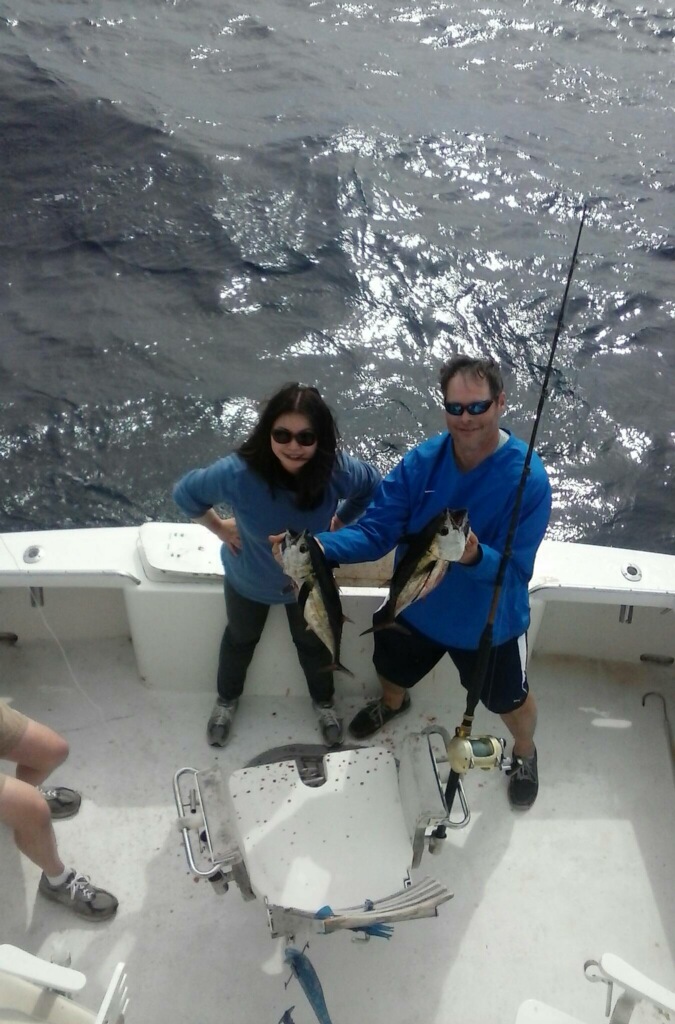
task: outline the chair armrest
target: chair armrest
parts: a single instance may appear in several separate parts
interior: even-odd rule
[[[607,978],[621,986],[629,993],[639,999],[644,999],[649,1001],[659,1008],[665,1011],[675,1012],[675,993],[656,983],[616,955],[607,953],[602,955],[600,962],[600,968]]]
[[[0,944],[0,970],[6,973],[34,983],[42,987],[56,990],[65,993],[72,993],[79,992],[86,985],[86,976],[79,971],[52,963],[9,944]]]

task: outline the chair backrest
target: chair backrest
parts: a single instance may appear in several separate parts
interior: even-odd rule
[[[228,779],[231,817],[254,893],[274,905],[312,912],[327,904],[335,910],[362,905],[366,899],[378,900],[399,891],[407,882],[412,853],[400,799],[395,758],[386,748],[375,746],[329,751],[324,758],[325,783],[310,786],[301,778],[295,758],[236,770]]]
[[[124,961],[117,964],[95,1020],[95,1024],[124,1024],[125,1016],[129,1001],[128,997],[127,978]]]

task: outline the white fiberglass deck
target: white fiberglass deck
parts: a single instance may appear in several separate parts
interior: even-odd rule
[[[583,961],[611,950],[668,987],[675,988],[675,786],[660,701],[640,702],[644,691],[659,690],[675,701],[672,670],[549,656],[532,658],[530,680],[540,704],[538,742],[541,788],[537,804],[525,814],[508,809],[505,776],[471,772],[465,787],[473,815],[469,827],[452,835],[440,857],[424,857],[420,874],[432,875],[456,893],[434,919],[399,924],[391,941],[353,942],[350,933],[316,937],[307,951],[319,975],[334,1024],[374,1021],[390,1024],[511,1023],[521,1002],[530,997],[544,1000],[591,1023],[603,1019],[605,990],[584,980]],[[62,732],[71,743],[71,758],[53,781],[77,786],[85,795],[79,816],[55,825],[63,857],[120,897],[120,909],[114,921],[92,926],[35,896],[39,871],[17,853],[6,830],[0,830],[0,939],[48,956],[56,936],[71,952],[73,964],[90,978],[82,1000],[95,1006],[116,961],[127,960],[132,1004],[130,1024],[276,1024],[291,1005],[296,1024],[310,1024],[315,1018],[301,990],[281,964],[282,943],[269,937],[264,910],[258,901],[244,903],[234,887],[223,897],[188,874],[176,822],[171,775],[180,766],[236,768],[265,749],[293,741],[319,741],[308,698],[243,698],[232,743],[222,752],[207,747],[203,730],[213,699],[209,692],[185,694],[151,692],[139,682],[129,641],[113,640],[65,645],[82,693],[75,686],[56,647],[47,642],[0,648],[0,695]],[[425,726],[433,717],[452,730],[464,709],[461,690],[451,682],[446,707],[430,706],[422,685],[415,693],[413,711],[377,737],[394,752],[404,733]],[[498,721],[481,709],[476,731],[503,732]],[[353,697],[339,705],[348,717],[361,702]]]

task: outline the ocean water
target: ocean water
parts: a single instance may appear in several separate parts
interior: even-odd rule
[[[502,2],[263,0],[243,6],[206,0],[3,0],[0,4],[0,459],[3,472],[0,531],[133,523],[179,517],[169,495],[173,481],[190,467],[207,464],[240,442],[255,419],[257,403],[288,379],[317,384],[336,413],[346,448],[388,470],[407,448],[444,427],[437,378],[439,364],[456,350],[495,355],[506,372],[509,428],[529,439],[584,200],[589,210],[537,444],[554,484],[550,537],[675,553],[674,450],[675,309],[674,10],[653,1],[643,6],[575,0],[506,0]]]

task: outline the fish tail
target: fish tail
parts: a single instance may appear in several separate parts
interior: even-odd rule
[[[354,674],[339,661],[335,661],[329,665],[323,667],[318,671],[323,672],[329,672],[340,671],[355,679]]]

